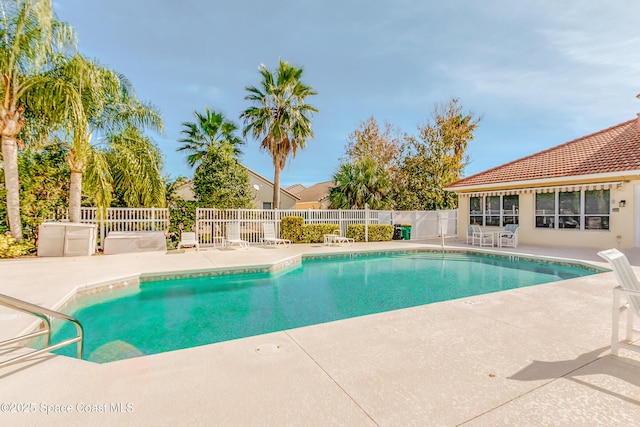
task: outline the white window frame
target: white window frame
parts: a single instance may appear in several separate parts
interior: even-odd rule
[[[612,207],[611,202],[611,189],[606,189],[602,191],[609,191],[609,212],[605,214],[586,214],[586,198],[585,193],[588,191],[598,191],[582,188],[579,190],[557,190],[553,191],[554,197],[553,227],[537,227],[537,217],[542,216],[553,216],[548,214],[538,213],[535,196],[534,197],[534,205],[533,228],[538,229],[569,230],[586,231],[607,232],[611,232],[611,211]],[[572,215],[560,215],[560,202],[559,193],[578,192],[580,193],[579,208],[579,212]],[[608,217],[609,228],[586,228],[586,221],[587,217]],[[570,217],[575,216],[579,217],[579,227],[571,228],[563,227],[559,227],[561,217]],[[542,193],[536,193],[536,195]]]
[[[499,216],[499,227],[505,227],[504,220],[505,216],[510,217],[514,218],[518,225],[520,221],[519,208],[520,210],[520,195],[516,194],[518,197],[518,207],[515,213],[512,211],[508,211],[506,215],[503,208],[504,204],[504,197],[511,195],[504,194],[506,195],[494,195],[472,196],[469,200],[469,223],[471,223],[471,217],[482,217],[482,222],[481,226],[487,226],[487,217]],[[486,210],[487,197],[499,197],[499,207],[500,205],[499,213],[492,210]],[[480,212],[475,213],[471,211],[471,198],[480,198],[480,205],[482,209]]]

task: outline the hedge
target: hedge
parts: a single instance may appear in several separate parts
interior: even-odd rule
[[[393,236],[394,228],[392,225],[384,224],[368,224],[368,242],[391,241]],[[346,237],[352,238],[356,241],[361,242],[365,241],[365,224],[349,224],[346,233]]]
[[[287,216],[281,218],[280,227],[280,238],[291,240],[292,243],[300,243],[302,240],[302,230],[304,223],[304,218],[297,216]]]
[[[307,243],[324,243],[324,234],[340,234],[340,228],[338,224],[306,224],[302,226],[302,242]]]

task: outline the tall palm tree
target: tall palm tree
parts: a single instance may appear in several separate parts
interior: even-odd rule
[[[62,117],[69,110],[56,108],[59,103],[71,102],[77,114],[79,102],[65,82],[47,75],[45,72],[50,68],[52,59],[70,49],[75,49],[75,36],[71,27],[58,21],[53,13],[52,0],[11,0],[0,2],[0,70],[3,80],[0,90],[0,134],[2,142],[3,167],[7,194],[7,212],[10,230],[14,238],[19,241],[23,238],[19,202],[18,164],[17,160],[18,148],[25,144],[17,138],[25,123],[24,115],[26,107],[49,117],[50,123],[71,122]]]
[[[112,199],[112,184],[127,183],[124,187],[127,200],[144,200],[144,205],[148,205],[153,200],[160,206],[164,205],[164,186],[160,170],[162,162],[153,143],[139,131],[146,128],[162,132],[162,118],[154,108],[137,100],[131,84],[125,77],[79,55],[76,55],[55,71],[72,84],[82,102],[81,116],[77,118],[71,131],[62,138],[68,151],[68,160],[71,171],[69,202],[69,218],[71,222],[79,222],[84,173],[90,171],[85,187],[92,194],[95,205],[101,210],[109,206]],[[126,173],[120,168],[118,177],[128,177],[125,181],[113,175],[113,169],[118,163],[117,153],[125,157],[134,173]]]
[[[252,106],[245,110],[240,116],[244,123],[243,135],[252,134],[255,139],[262,139],[260,147],[271,155],[274,166],[274,182],[273,207],[277,209],[280,205],[280,174],[290,156],[295,157],[297,150],[305,148],[307,140],[313,138],[313,133],[311,127],[311,117],[314,112],[319,112],[316,108],[306,103],[306,97],[317,94],[312,87],[304,84],[301,80],[303,70],[280,60],[278,70],[272,74],[264,64],[259,67],[262,80],[259,87],[249,86],[245,88],[248,93],[245,99],[251,102]]]
[[[186,136],[178,141],[185,144],[176,150],[190,153],[187,158],[187,163],[192,167],[196,167],[201,164],[210,150],[218,147],[224,143],[228,143],[232,148],[233,155],[237,158],[241,153],[239,146],[245,143],[234,134],[238,128],[234,123],[226,119],[222,113],[212,111],[205,107],[205,115],[195,111],[196,122],[186,122],[182,123],[183,128],[182,133]]]

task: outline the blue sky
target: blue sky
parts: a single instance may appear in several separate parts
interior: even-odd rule
[[[428,121],[435,105],[457,97],[465,110],[482,117],[476,137],[467,150],[471,160],[465,171],[468,176],[633,118],[640,112],[640,60],[639,1],[631,0],[608,2],[597,0],[540,1],[472,0],[433,1],[429,0],[263,0],[192,0],[170,1],[130,0],[59,0],[53,3],[59,18],[73,25],[78,34],[80,52],[127,76],[135,86],[138,97],[158,105],[165,120],[165,134],[152,136],[164,153],[167,174],[193,176],[183,154],[176,152],[182,122],[193,121],[193,111],[214,108],[241,126],[238,116],[247,106],[244,87],[259,83],[258,65],[276,68],[279,58],[304,68],[304,80],[319,92],[309,101],[321,111],[313,119],[314,138],[282,171],[282,186],[300,183],[307,185],[331,179],[343,155],[348,135],[370,116],[398,127],[402,133],[416,134],[416,127]],[[259,151],[258,141],[248,139],[242,159],[243,164],[272,180],[273,168],[269,155]]]

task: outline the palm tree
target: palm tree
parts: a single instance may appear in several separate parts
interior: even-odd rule
[[[334,176],[334,181],[336,185],[330,189],[330,195],[331,207],[335,209],[362,209],[367,205],[373,209],[389,209],[391,205],[389,195],[391,192],[391,180],[388,173],[385,168],[377,163],[373,158],[366,157],[356,160],[355,162],[343,164],[339,169]]]
[[[109,167],[108,171],[113,179],[113,187],[116,194],[126,206],[135,207],[166,207],[166,189],[162,171],[163,159],[161,151],[151,139],[143,135],[139,128],[132,127],[116,135],[111,135],[105,149],[95,148],[99,155],[105,155]],[[89,180],[88,188],[92,187],[93,181]]]
[[[274,182],[273,207],[278,208],[280,204],[280,174],[289,156],[295,157],[297,150],[305,147],[307,139],[313,138],[313,133],[311,127],[311,115],[319,110],[305,102],[307,97],[317,94],[312,87],[304,84],[301,80],[303,70],[280,60],[278,69],[275,73],[271,73],[264,64],[259,67],[259,71],[262,77],[260,87],[250,86],[245,88],[249,94],[244,98],[254,104],[241,114],[244,124],[243,135],[252,134],[255,139],[262,139],[260,147],[272,156],[274,167]]]
[[[18,241],[22,240],[22,229],[19,200],[18,165],[17,160],[18,148],[25,146],[18,136],[25,124],[24,112],[28,108],[42,116],[47,116],[50,123],[70,123],[60,115],[66,115],[69,110],[55,108],[61,103],[70,101],[77,113],[79,102],[66,83],[45,74],[51,66],[52,59],[71,48],[75,50],[75,37],[71,27],[58,21],[53,13],[52,0],[13,0],[0,2],[0,70],[4,81],[0,88],[0,96],[2,100],[0,107],[0,131],[4,174],[7,193],[7,213],[10,230],[14,238]]]
[[[162,160],[156,147],[149,139],[143,136],[140,129],[147,128],[162,131],[162,118],[154,108],[137,100],[131,84],[126,78],[77,54],[56,71],[61,79],[65,79],[72,84],[82,102],[81,116],[76,119],[72,130],[62,138],[68,151],[68,160],[71,171],[69,202],[69,218],[71,222],[79,222],[83,182],[83,175],[88,172],[85,188],[93,197],[94,203],[101,210],[109,206],[113,196],[113,189],[123,189],[128,205],[139,203],[145,206],[152,204],[164,205],[164,185],[160,171]],[[117,167],[121,163],[119,155],[128,162],[130,172]]]
[[[182,122],[184,138],[178,141],[185,144],[176,150],[190,153],[187,158],[187,163],[192,167],[200,165],[206,157],[208,152],[224,143],[228,144],[232,147],[233,155],[237,158],[241,153],[239,146],[245,143],[234,134],[238,128],[234,123],[226,119],[223,114],[215,111],[210,111],[208,107],[205,107],[205,115],[195,111],[196,123],[190,122]]]

